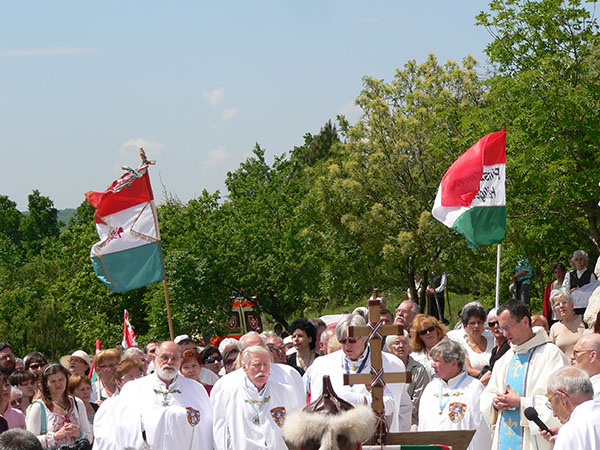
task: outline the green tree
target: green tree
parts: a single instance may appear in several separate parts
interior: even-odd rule
[[[17,210],[16,202],[11,201],[8,196],[0,195],[0,234],[4,235],[16,244],[20,244],[20,235],[19,231],[22,215],[22,213]]]
[[[577,248],[587,248],[594,261],[600,250],[600,232],[598,227],[600,190],[597,183],[600,178],[600,154],[597,149],[600,136],[600,86],[598,50],[598,24],[581,1],[540,0],[536,1],[497,0],[490,3],[489,11],[478,14],[477,23],[486,27],[494,38],[486,50],[497,72],[488,82],[491,108],[481,112],[481,121],[505,123],[507,127],[507,257],[512,261],[505,270],[513,270],[510,266],[519,255],[528,255],[534,267],[535,294],[541,294],[543,276],[550,273],[549,266],[555,260],[566,262],[566,255]]]
[[[34,190],[28,197],[28,214],[21,220],[21,232],[24,248],[31,254],[35,254],[39,253],[42,247],[43,240],[48,237],[56,238],[59,234],[59,224],[57,218],[58,213],[51,199],[41,195],[38,190]]]

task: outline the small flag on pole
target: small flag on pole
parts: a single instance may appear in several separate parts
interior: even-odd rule
[[[91,260],[97,277],[113,292],[124,292],[163,280],[162,254],[157,215],[148,173],[149,162],[145,161],[137,170],[131,169],[117,180],[104,192],[86,192],[86,199],[95,210],[96,226],[100,239],[91,249]]]
[[[482,246],[501,242],[505,236],[506,224],[505,163],[506,159],[505,146],[506,133],[504,130],[484,136],[454,162],[443,177],[435,199],[432,215],[446,226],[464,235],[470,248],[478,248]]]
[[[138,346],[135,335],[135,333],[129,321],[128,311],[125,308],[124,313],[124,331],[122,343],[123,348],[136,347]]]
[[[95,357],[101,350],[101,342],[98,338],[96,341],[96,347],[94,355],[94,359],[92,361],[92,365],[90,369],[89,376],[90,379],[93,384],[97,380],[97,375],[95,365]]]

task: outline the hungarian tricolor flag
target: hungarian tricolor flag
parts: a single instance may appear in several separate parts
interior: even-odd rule
[[[454,162],[443,177],[437,193],[432,213],[434,217],[448,227],[464,235],[470,248],[479,248],[484,245],[501,242],[505,236],[506,222],[505,167],[506,156],[505,149],[506,132],[504,130],[486,135],[478,141]]]
[[[146,162],[136,170],[131,169],[117,180],[104,192],[86,192],[86,199],[94,207],[96,226],[100,239],[91,249],[91,260],[97,277],[114,292],[124,292],[163,280],[162,255],[157,215],[147,167],[150,163]]]
[[[128,311],[125,308],[124,313],[124,332],[123,336],[122,343],[123,348],[136,347],[138,346],[135,335],[135,333],[129,321]]]

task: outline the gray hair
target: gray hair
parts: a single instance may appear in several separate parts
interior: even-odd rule
[[[403,335],[389,335],[387,336],[386,336],[384,345],[383,350],[384,351],[388,353],[393,353],[391,349],[391,345],[397,338],[401,338],[404,339],[407,344],[409,349],[409,354],[411,350],[411,343],[409,338]]]
[[[272,360],[272,355],[270,351],[263,347],[255,345],[247,348],[242,352],[241,363],[243,366],[247,366],[250,362],[254,356],[261,355],[266,355],[271,362]]]
[[[34,434],[24,429],[18,428],[12,428],[0,434],[0,448],[3,450],[42,450],[43,448],[41,443]]]
[[[494,318],[496,318],[498,317],[497,312],[498,308],[496,307],[494,307],[488,312],[487,317],[487,321],[489,321]]]
[[[250,331],[242,336],[239,341],[241,343],[242,349],[244,346],[244,341],[250,337],[253,336],[258,336],[262,342],[262,346],[266,346],[265,339],[264,337],[263,337],[255,331]]]
[[[559,369],[550,376],[547,387],[550,392],[554,393],[560,391],[571,397],[586,396],[592,398],[594,393],[593,386],[587,373],[579,368],[571,366],[567,366]]]
[[[420,313],[420,309],[418,304],[415,302],[409,299],[408,299],[406,300],[405,300],[398,305],[398,307],[402,305],[404,303],[409,303],[411,307],[413,312],[415,315]]]
[[[586,264],[586,266],[589,261],[589,257],[587,253],[583,250],[577,250],[573,252],[572,256],[573,260],[578,257],[583,257],[584,261],[585,259]]]
[[[237,339],[231,338],[224,338],[220,343],[218,348],[220,353],[223,355],[226,349],[230,347],[235,347],[239,350],[241,350],[241,344]]]
[[[559,299],[561,298],[565,298],[570,304],[574,303],[573,299],[569,291],[565,288],[561,288],[559,289],[555,289],[551,291],[549,298],[550,303],[553,308],[554,306],[554,302]]]
[[[121,361],[123,358],[130,357],[135,357],[139,355],[144,356],[145,358],[145,353],[140,349],[137,347],[130,347],[123,351],[121,355]]]
[[[357,313],[351,313],[343,316],[338,322],[335,329],[335,333],[338,340],[345,338],[347,335],[347,328],[350,326],[365,326],[367,322],[363,316]]]
[[[439,356],[447,363],[449,363],[453,360],[457,360],[459,369],[460,368],[461,370],[464,366],[466,355],[465,351],[462,345],[455,341],[446,337],[436,344],[430,351],[431,358]]]

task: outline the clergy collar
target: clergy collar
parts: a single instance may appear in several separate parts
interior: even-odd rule
[[[449,388],[457,388],[460,383],[465,377],[466,373],[463,368],[456,376],[449,379],[448,382],[444,381],[443,379],[439,378],[439,381],[443,383],[442,384],[447,386]]]

